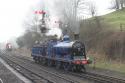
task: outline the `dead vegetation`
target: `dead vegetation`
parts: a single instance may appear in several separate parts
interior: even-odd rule
[[[98,27],[97,21],[95,21],[96,19],[89,20],[81,22],[81,30],[80,34],[81,34],[80,36],[81,40],[85,42],[87,50],[87,52],[92,51],[93,51],[93,55],[95,53],[101,54],[99,55],[104,55],[108,58],[113,59],[119,59],[121,60],[125,58],[125,32],[115,31],[108,29],[110,28],[110,25],[107,24],[103,22],[102,24],[101,19],[102,18],[98,18],[98,21],[100,21],[99,24],[100,27]],[[108,26],[109,28],[107,28]]]
[[[105,39],[104,43],[103,48],[106,55],[108,55],[108,57],[111,57],[113,59],[118,59],[116,58],[123,59],[125,58],[125,50],[124,52],[125,48],[125,32],[116,32],[112,34],[107,37],[107,42]]]

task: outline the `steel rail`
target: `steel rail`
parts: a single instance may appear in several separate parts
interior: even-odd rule
[[[10,58],[11,57],[8,58],[4,56],[4,58],[2,55],[2,58],[6,61],[7,58],[9,61],[10,62],[13,64],[15,64],[20,67],[22,67],[22,68],[27,70],[28,71],[29,71],[33,74],[43,79],[48,81],[48,83],[56,83],[56,82],[49,80],[42,76],[35,73],[29,69],[26,68],[20,64],[16,63],[14,60],[14,59],[17,60],[18,59],[18,61],[23,63],[26,64],[25,62],[19,59],[15,57],[10,56],[12,57]],[[64,78],[63,76],[55,74],[55,73],[50,72],[43,69],[39,69],[41,70],[42,70],[42,71],[57,77],[62,79],[68,82],[69,83],[79,83],[79,82],[71,80],[71,79]],[[29,64],[29,66],[30,66],[30,65]],[[31,78],[31,80],[32,80],[32,79]]]
[[[82,78],[83,78],[95,81],[96,82],[97,82],[101,83],[99,82],[104,83],[125,83],[125,80],[123,79],[118,78],[104,75],[102,75],[95,73],[88,72],[84,73],[77,73],[71,72],[67,72],[68,74]],[[26,61],[27,59],[24,58]],[[20,57],[22,58],[24,57]],[[74,81],[74,83],[75,83],[75,82]]]
[[[24,76],[30,80],[34,83],[40,82],[44,80],[45,81],[48,83],[55,83],[55,82],[47,79],[42,76],[35,73],[26,68],[19,64],[15,62],[14,61],[9,59],[9,58],[1,56],[1,58],[5,60],[5,62],[13,68],[18,72],[22,74]],[[31,76],[32,76],[32,77],[31,78]]]
[[[104,75],[99,74],[95,73],[88,72],[84,73],[80,74],[82,73],[79,74],[79,73],[68,72],[69,74],[82,78],[90,79],[91,80],[103,83],[125,83],[125,79],[122,79],[110,76]],[[20,57],[21,59],[28,60],[26,58]]]

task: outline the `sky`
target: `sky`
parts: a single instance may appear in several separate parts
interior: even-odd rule
[[[42,0],[0,0],[0,42],[6,42],[10,39],[17,37],[23,34],[24,30],[23,26],[22,25],[24,20],[29,13],[30,15],[29,10],[32,8],[36,7],[36,5]],[[97,5],[98,14],[101,15],[106,14],[104,13],[110,12],[106,9],[110,6],[110,1],[112,0],[94,0],[96,5]],[[51,2],[52,4],[53,0],[43,0],[48,3],[47,1],[49,1],[50,4]]]
[[[112,11],[108,9],[112,6],[111,5],[113,0],[92,0],[94,1],[99,15],[103,15],[108,13]]]
[[[22,24],[24,19],[30,8],[34,6],[35,3],[36,5],[37,1],[38,0],[0,0],[0,42],[6,42],[8,39],[12,39],[11,38],[20,36],[24,31],[23,27],[22,29]]]

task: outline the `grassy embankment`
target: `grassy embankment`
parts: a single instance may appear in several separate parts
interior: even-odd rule
[[[123,50],[124,51],[125,51],[125,42],[124,44],[125,40],[125,9],[123,10],[121,10],[115,11],[109,14],[102,16],[100,16],[101,20],[101,23],[103,23],[103,22],[109,26],[104,28],[111,28],[109,29],[113,31],[113,33],[108,35],[107,36],[99,40],[98,39],[95,41],[99,42],[99,43],[95,43],[94,44],[99,44],[100,47],[102,47],[106,45],[107,44],[106,50],[107,49],[108,49],[117,54],[115,55],[119,57],[120,57],[121,51],[118,49],[121,49],[122,46]],[[95,52],[90,52],[90,50],[88,54],[91,58],[95,58],[95,65],[98,69],[99,68],[107,69],[120,72],[125,73],[125,62],[124,60],[116,59],[118,58],[114,59],[108,59],[107,56],[105,52],[101,53]],[[110,43],[112,42],[109,43],[108,41],[117,41],[117,43],[118,45],[113,46],[114,44]],[[120,24],[122,24],[122,33],[121,31]],[[102,40],[104,39],[105,42],[100,44],[100,42],[104,41]],[[100,50],[100,49],[95,47],[95,49]],[[123,54],[121,55],[125,56],[124,52]],[[93,49],[95,45],[92,47]],[[112,47],[111,48],[111,44],[112,44]],[[93,66],[93,65],[94,64],[90,65]],[[111,54],[113,54],[112,52]],[[120,51],[117,51],[118,50]]]
[[[93,62],[91,65],[88,66],[98,68],[105,69],[106,69],[114,71],[120,72],[125,74],[125,63],[124,63],[120,61],[113,60],[109,60],[104,57],[101,55],[92,54],[88,54],[89,57],[90,55],[90,59],[91,57],[94,63],[94,59],[95,61],[95,65]]]
[[[109,14],[102,16],[102,17],[106,23],[110,24],[115,31],[115,29],[118,30],[120,29],[120,24],[124,24],[122,26],[125,31],[125,9],[121,10],[118,10]]]

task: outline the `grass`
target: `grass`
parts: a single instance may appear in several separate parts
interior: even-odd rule
[[[125,63],[114,60],[115,61],[111,60],[107,60],[104,56],[95,55],[94,57],[89,56],[92,58],[96,58],[92,60],[95,60],[95,67],[97,68],[106,69],[119,72],[124,73],[125,73]],[[89,66],[93,67],[94,65],[94,63],[93,63]]]
[[[118,10],[111,13],[105,15],[99,16],[100,22],[102,26],[102,27],[115,31],[120,31],[121,29],[120,28],[120,24],[122,24],[122,27],[124,31],[125,29],[125,9],[121,9],[123,10]],[[90,18],[87,20],[89,20],[94,23],[95,22],[95,18]],[[109,26],[104,26],[107,25]],[[84,27],[84,26],[83,25],[83,27]]]
[[[103,18],[103,21],[109,24],[114,28],[119,29],[121,23],[122,23],[124,28],[125,28],[125,9],[121,10],[118,10],[106,15],[100,17]]]
[[[112,62],[107,61],[105,62],[96,62],[96,66],[97,68],[101,68],[110,70],[117,71],[123,73],[125,73],[125,64],[123,63],[116,62],[112,61]]]

